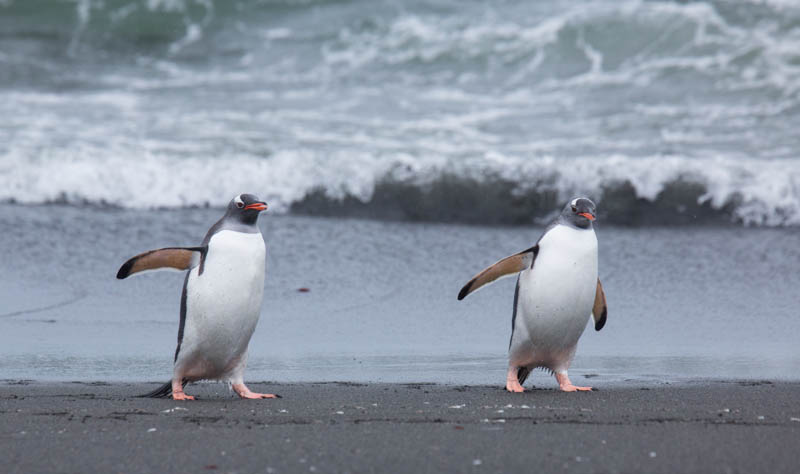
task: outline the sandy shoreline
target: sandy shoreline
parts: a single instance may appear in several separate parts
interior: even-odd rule
[[[417,384],[251,384],[254,389],[282,394],[279,400],[241,401],[220,384],[197,385],[192,390],[201,400],[185,403],[131,397],[150,389],[156,384],[48,383],[5,381],[0,382],[0,459],[4,459],[4,472],[435,472],[443,470],[465,472],[679,472],[796,472],[800,466],[800,382],[703,381],[657,386],[618,386],[587,394],[563,394],[551,389],[534,389],[522,395],[508,394],[496,387]]]

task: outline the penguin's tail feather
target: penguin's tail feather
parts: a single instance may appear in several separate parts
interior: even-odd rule
[[[518,369],[517,376],[518,380],[521,386],[525,382],[531,372],[531,368],[525,367],[521,367]]]
[[[537,368],[541,368],[545,371],[552,375],[554,374],[553,370],[547,367],[541,366],[537,366],[533,367],[519,367],[517,373],[517,377],[520,384],[524,384],[527,379],[533,370]]]
[[[169,381],[158,388],[150,392],[136,396],[139,398],[166,398],[171,396],[172,392],[171,381]]]
[[[145,394],[139,395],[138,394],[137,398],[169,398],[172,394],[172,383],[173,382],[169,381],[154,390]],[[189,381],[187,379],[182,379],[182,386],[185,387]]]

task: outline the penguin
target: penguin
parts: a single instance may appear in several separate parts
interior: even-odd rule
[[[546,229],[535,245],[528,249],[500,260],[477,274],[459,291],[458,300],[501,277],[518,275],[514,298],[506,389],[510,392],[524,392],[523,384],[533,369],[544,368],[554,375],[562,391],[589,391],[593,388],[573,385],[568,376],[568,370],[576,351],[577,344],[590,318],[594,318],[595,330],[599,331],[604,327],[607,317],[607,304],[603,288],[598,276],[598,246],[593,224],[596,218],[596,204],[584,197],[578,197],[567,203],[558,217]]]
[[[244,384],[243,375],[246,366],[249,342],[260,317],[264,286],[266,247],[257,222],[260,213],[268,208],[267,204],[251,194],[239,194],[231,200],[223,217],[210,228],[199,247],[172,247],[149,251],[132,257],[122,265],[117,274],[119,280],[142,272],[166,269],[186,271],[180,303],[180,320],[171,381],[142,397],[159,398],[172,396],[173,400],[194,400],[183,389],[187,383],[200,380],[225,380],[242,399],[277,398],[274,394],[254,393]]]

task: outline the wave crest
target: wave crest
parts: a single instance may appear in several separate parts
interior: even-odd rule
[[[0,167],[0,200],[29,204],[56,202],[78,205],[107,205],[128,208],[151,208],[225,205],[232,195],[248,190],[266,198],[274,211],[316,215],[366,217],[370,218],[486,224],[527,224],[549,217],[574,195],[587,195],[597,200],[602,215],[610,222],[624,224],[676,224],[741,223],[747,225],[780,226],[800,225],[800,167],[790,160],[703,160],[669,157],[642,159],[617,156],[606,160],[496,157],[479,165],[465,166],[463,161],[426,165],[407,156],[388,159],[365,155],[322,156],[302,151],[283,151],[263,160],[243,157],[238,160],[141,158],[134,164],[125,159],[92,160],[87,158],[23,160]]]

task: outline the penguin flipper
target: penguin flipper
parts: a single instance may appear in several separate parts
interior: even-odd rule
[[[117,274],[117,279],[123,279],[129,276],[140,272],[167,269],[172,269],[181,271],[193,268],[199,264],[203,255],[207,252],[207,247],[174,247],[148,251],[131,258],[122,265]]]
[[[538,244],[530,248],[521,252],[505,258],[486,268],[471,279],[460,291],[458,295],[458,300],[461,300],[469,294],[477,290],[481,287],[503,277],[515,274],[532,267],[538,254],[539,248]]]
[[[595,323],[595,327],[596,331],[600,331],[605,325],[607,318],[607,304],[606,299],[602,285],[598,278],[595,299],[592,312]]]

